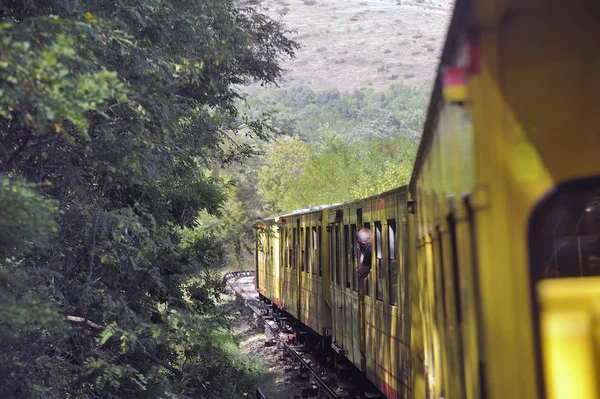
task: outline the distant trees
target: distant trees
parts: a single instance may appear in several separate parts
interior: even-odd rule
[[[403,136],[391,138],[350,142],[342,135],[325,126],[317,130],[320,140],[316,142],[303,142],[296,138],[282,137],[273,142],[266,152],[266,163],[259,172],[259,192],[265,200],[265,215],[275,214],[315,206],[362,198],[408,183],[418,145],[418,140]]]
[[[260,110],[272,112],[273,125],[282,134],[291,136],[297,135],[304,141],[314,141],[319,139],[317,131],[321,125],[329,125],[331,129],[345,136],[350,141],[390,138],[402,135],[416,139],[420,136],[426,108],[429,100],[429,87],[411,87],[399,85],[393,85],[382,92],[377,92],[370,89],[362,89],[342,94],[336,88],[317,92],[306,86],[296,86],[286,90],[279,90],[267,96],[251,96],[245,100],[251,113]]]
[[[343,94],[336,90],[316,92],[305,86],[298,86],[286,91],[280,91],[267,98],[250,97],[247,101],[250,111],[265,110],[272,113],[271,120],[280,136],[265,149],[265,163],[260,170],[258,189],[264,201],[265,215],[336,202],[361,198],[407,183],[410,177],[427,103],[428,89],[393,86],[383,92],[377,92],[365,89]]]
[[[235,102],[240,96],[233,86],[252,78],[271,83],[281,75],[277,57],[293,54],[296,44],[286,38],[283,26],[257,12],[253,2],[171,0],[126,2],[81,0],[76,2],[11,0],[0,5],[0,293],[0,396],[13,398],[116,397],[240,397],[249,388],[243,365],[233,364],[228,354],[216,345],[218,328],[227,327],[227,318],[216,306],[224,288],[214,268],[223,262],[223,245],[210,234],[190,234],[199,213],[216,214],[230,196],[223,180],[208,172],[213,167],[245,159],[255,153],[251,146],[235,139],[237,133],[264,138],[267,133],[264,121],[248,119],[236,111]]]

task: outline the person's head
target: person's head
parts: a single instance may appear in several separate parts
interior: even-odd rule
[[[371,243],[371,239],[372,237],[370,229],[367,228],[363,228],[356,233],[356,240],[360,247],[363,248],[367,246],[367,245]]]

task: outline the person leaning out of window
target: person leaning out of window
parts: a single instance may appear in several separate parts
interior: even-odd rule
[[[372,263],[372,248],[371,244],[372,236],[370,229],[364,228],[356,232],[356,239],[360,253],[359,262],[359,266],[358,273],[361,278],[366,278],[369,274],[371,269]]]

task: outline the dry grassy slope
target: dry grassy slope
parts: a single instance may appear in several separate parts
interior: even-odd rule
[[[262,10],[272,16],[280,16],[288,28],[296,30],[292,38],[303,44],[294,60],[284,60],[285,75],[279,86],[286,88],[296,84],[305,84],[317,90],[335,87],[342,91],[349,91],[362,87],[371,87],[380,91],[394,83],[413,85],[431,82],[435,73],[451,12],[453,0],[418,0],[414,1],[400,0],[266,0],[261,3]],[[260,85],[249,85],[246,89],[254,92]]]

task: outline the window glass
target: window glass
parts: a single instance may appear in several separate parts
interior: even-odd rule
[[[350,255],[352,251],[350,245],[351,241],[349,233],[349,226],[345,224],[344,229],[344,259],[345,281],[345,287],[349,289],[351,285],[350,276]]]
[[[304,234],[304,228],[300,228],[300,238],[301,256],[301,260],[300,258],[301,264],[301,271],[305,271],[306,255],[306,249],[303,242]]]
[[[340,252],[341,254],[340,247],[340,230],[339,226],[336,226],[335,229],[335,255],[334,253],[335,259],[335,282],[338,287],[340,284]]]
[[[306,273],[310,273],[311,266],[310,264],[311,258],[310,254],[311,254],[310,236],[311,236],[309,228],[306,228],[305,235],[305,259]]]
[[[317,227],[317,236],[318,240],[316,241],[318,242],[317,247],[318,250],[317,253],[318,264],[319,276],[322,276],[322,272],[321,253],[321,245],[320,245],[322,237],[321,226]]]
[[[530,251],[532,251],[532,271],[534,281],[546,278],[556,278],[600,276],[600,186],[576,187],[562,191],[552,197],[535,213],[530,232]]]
[[[398,261],[396,251],[396,223],[394,219],[390,219],[392,220],[388,220],[388,243],[389,265],[389,292],[390,304],[394,305],[398,305]]]
[[[313,274],[316,274],[318,270],[320,276],[320,251],[319,247],[320,239],[319,235],[317,232],[317,227],[313,227],[312,230],[312,244],[313,242],[312,250],[313,248],[312,254],[313,258],[312,259],[312,270]]]
[[[355,240],[356,234],[357,233],[356,224],[352,224],[350,227],[351,254],[351,272],[352,276],[353,288],[356,292],[358,289],[358,278],[357,267],[358,251],[358,247]]]
[[[376,249],[375,247],[376,255],[376,285],[376,299],[383,300],[384,274],[383,266],[382,261],[382,227],[381,222],[376,221],[375,224],[375,239]]]
[[[365,294],[368,296],[370,296],[371,292],[370,291],[371,278],[372,272],[365,278]],[[370,228],[371,227],[369,222],[367,222],[363,224],[363,228]]]
[[[297,249],[297,229],[293,227],[292,242],[292,268],[296,269]]]

